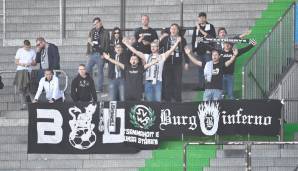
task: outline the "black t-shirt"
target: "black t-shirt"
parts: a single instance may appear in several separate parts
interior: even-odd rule
[[[229,60],[230,60],[233,55],[233,51],[231,50],[228,52],[226,52],[222,50],[221,52],[220,50],[221,57],[223,60],[225,62]],[[232,74],[230,75],[234,74],[235,63],[236,59],[232,64],[227,67],[226,66],[223,70],[223,74]],[[238,57],[245,53],[254,47],[254,46],[250,44],[250,45],[247,46],[243,48],[239,49],[238,48],[238,53],[237,57]]]
[[[143,78],[144,66],[140,65],[136,66],[138,67],[133,68],[131,64],[127,64],[129,65],[125,65],[124,71],[125,75],[125,100],[132,101],[140,101],[142,96],[143,90]]]
[[[150,54],[151,52],[151,48],[150,44],[146,45],[145,46],[142,42],[138,42],[138,41],[138,38],[139,40],[141,34],[145,35],[144,36],[143,40],[145,40],[151,43],[152,42],[156,39],[158,39],[158,38],[157,34],[155,30],[149,27],[148,29],[144,29],[141,27],[139,28],[137,28],[134,35],[137,43],[136,49],[139,51],[140,51],[145,54]]]
[[[233,55],[233,51],[229,51],[229,52],[222,51],[221,53],[221,57],[223,60],[225,62],[229,60],[230,60]],[[232,64],[227,67],[224,67],[223,72],[223,74],[233,74],[234,72],[235,60]]]
[[[153,29],[149,27],[148,29],[144,29],[142,27],[138,28],[137,28],[134,35],[137,42],[140,36],[140,34],[144,34],[144,39],[149,41],[150,43],[154,41],[156,39],[158,39],[157,32]]]
[[[218,89],[222,90],[223,88],[223,69],[225,68],[225,64],[223,59],[222,61],[222,57],[218,64],[213,64],[213,68],[211,82],[207,82],[205,88],[208,89]]]

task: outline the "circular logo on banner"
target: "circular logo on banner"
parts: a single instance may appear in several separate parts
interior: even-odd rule
[[[136,128],[148,129],[155,124],[154,123],[156,117],[154,111],[149,107],[147,107],[143,105],[135,105],[135,106],[131,108],[130,115],[130,121],[132,125]]]
[[[200,121],[200,126],[203,133],[204,134],[210,136],[215,135],[218,129],[219,119],[219,103],[211,102],[204,102],[198,106],[198,114]]]

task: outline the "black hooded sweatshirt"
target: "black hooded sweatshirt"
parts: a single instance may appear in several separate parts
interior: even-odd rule
[[[78,73],[77,77],[74,78],[71,85],[71,96],[74,102],[84,102],[97,101],[97,97],[96,93],[95,86],[93,79],[91,78],[89,74],[88,73],[86,78],[81,77]]]

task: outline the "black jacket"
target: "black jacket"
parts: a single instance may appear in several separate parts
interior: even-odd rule
[[[108,64],[108,78],[111,79],[115,79],[116,75],[115,70],[115,64],[114,64],[110,62]],[[125,52],[125,51],[120,55],[119,60],[119,62],[125,65],[128,65],[129,63],[130,58],[128,52]],[[121,70],[121,78],[124,78],[124,72],[125,71]],[[113,59],[115,59],[116,54],[114,54],[110,57]]]
[[[110,36],[109,31],[105,29],[102,27],[101,29],[100,27],[100,32],[101,36],[99,41],[100,47],[101,45],[99,53],[102,54],[104,52],[109,52],[110,48]],[[88,55],[92,53],[94,50],[94,49],[88,42],[87,45],[87,53]],[[93,38],[96,31],[96,28],[92,28],[89,33],[88,37],[92,39]]]
[[[60,69],[60,58],[59,51],[57,46],[51,43],[48,43],[48,56],[49,68],[42,68],[40,64],[40,68],[45,69],[49,69],[54,70]],[[39,63],[41,63],[41,52],[38,52],[36,55],[36,62]]]
[[[199,37],[204,37],[204,36],[200,31],[197,36],[196,32],[197,28],[198,27],[194,27],[193,29],[192,42],[192,48],[195,53],[196,51],[198,55],[202,55],[206,53],[207,50],[211,50],[208,48],[210,47],[205,45],[211,45],[212,47],[212,44],[203,42],[199,42],[195,48],[196,40],[196,38]],[[215,38],[216,36],[216,34],[215,29],[213,25],[207,22],[206,24],[210,24],[210,29],[208,31],[204,31],[208,33],[207,37],[210,38]],[[201,29],[204,30],[206,30],[204,29],[206,28],[201,26]]]
[[[91,100],[96,101],[97,101],[97,96],[93,79],[87,73],[87,77],[85,78],[81,77],[78,73],[77,77],[74,78],[71,85],[71,96],[74,102],[79,102],[77,101],[84,102],[90,102]]]
[[[172,55],[165,61],[165,65],[170,65],[168,64],[177,65],[181,65],[183,61],[183,57],[186,63],[189,63],[189,59],[185,53],[184,49],[186,45],[186,41],[184,37],[181,37],[182,39],[178,46],[179,50],[179,57],[174,57],[176,56]],[[163,53],[167,51],[171,48],[171,43],[170,36],[171,35],[167,36],[160,42],[160,53]]]

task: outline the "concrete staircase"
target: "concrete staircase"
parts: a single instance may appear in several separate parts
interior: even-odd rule
[[[298,165],[298,145],[286,145],[282,146],[276,145],[253,145],[251,154],[252,156],[251,160],[252,164],[252,171],[293,171]],[[217,150],[216,158],[211,160],[209,168],[204,168],[204,171],[238,171],[245,170],[246,163],[245,154],[245,146],[238,146],[234,145],[232,146],[223,146],[223,149]]]

